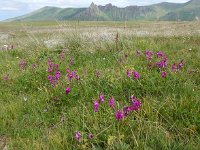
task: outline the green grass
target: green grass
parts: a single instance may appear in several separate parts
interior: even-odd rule
[[[200,60],[199,36],[177,37],[139,37],[119,35],[118,44],[118,49],[116,49],[116,41],[97,41],[92,43],[81,37],[76,35],[66,38],[65,47],[59,46],[55,48],[49,49],[41,43],[34,43],[22,45],[14,50],[0,52],[0,73],[1,77],[9,73],[9,81],[0,80],[0,101],[1,105],[0,114],[0,136],[7,139],[6,143],[9,149],[120,149],[188,149],[199,149],[200,145],[200,116],[199,112],[200,98],[200,81],[199,76]],[[168,56],[169,64],[166,78],[162,78],[158,69],[154,68],[151,70],[148,69],[146,60],[144,54],[138,58],[135,54],[138,49],[144,53],[146,49],[156,52],[162,50]],[[134,95],[142,101],[142,105],[138,112],[133,112],[126,117],[123,121],[117,121],[115,118],[116,111],[129,104],[129,96]],[[59,64],[59,69],[61,72],[61,78],[57,87],[54,90],[47,79],[47,63],[49,57],[53,62]],[[74,81],[69,85],[66,78],[66,67],[75,70],[80,77],[80,81]],[[105,102],[100,104],[99,111],[95,113],[93,109],[93,103],[101,91],[105,97]],[[185,63],[183,69],[177,73],[170,73],[170,67],[174,62],[178,62],[183,59]],[[126,69],[135,69],[140,73],[141,77],[138,81],[126,76]],[[108,101],[111,96],[115,97],[116,107],[113,111],[108,105]],[[74,133],[79,130],[83,136],[81,142],[77,142],[74,138]],[[26,69],[22,71],[19,67],[19,61],[23,59],[27,62]],[[72,90],[69,95],[65,95],[65,87],[70,86]],[[64,50],[65,54],[65,59],[61,60],[58,55]],[[87,133],[91,133],[95,136],[92,140],[87,139]],[[70,57],[74,59],[74,64],[69,66]],[[96,71],[100,71],[100,78],[95,77]],[[55,95],[59,97],[58,102],[53,101]],[[31,67],[34,63],[38,65],[35,70]],[[127,59],[124,55],[128,55]]]

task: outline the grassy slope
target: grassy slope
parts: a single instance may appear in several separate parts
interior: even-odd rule
[[[7,20],[10,21],[16,20],[19,21],[39,21],[43,20],[44,22],[44,20],[48,21],[53,20],[67,20],[73,18],[73,16],[80,12],[81,11],[85,10],[85,8],[65,8],[65,9],[54,7],[46,7],[42,8],[34,12],[27,15],[26,15],[19,17]]]
[[[63,9],[61,8],[54,7],[50,7],[46,6],[48,7],[44,7],[40,9],[26,15],[21,16],[14,18],[8,19],[7,21],[32,21],[39,20],[37,21],[44,20],[55,20],[56,18],[56,13],[57,13]]]
[[[192,1],[185,3],[183,6],[170,12],[166,15],[161,18],[164,20],[170,20],[174,21],[178,20],[185,21],[191,21],[196,19],[196,17],[200,17],[200,2],[198,1]]]
[[[108,41],[91,43],[85,39],[81,39],[77,33],[72,37],[66,38],[66,45],[70,50],[65,51],[65,61],[60,60],[59,55],[62,49],[57,46],[57,50],[48,49],[41,44],[33,43],[12,51],[0,52],[0,73],[2,76],[8,73],[10,75],[8,81],[0,80],[0,101],[1,105],[0,116],[0,135],[6,137],[8,141],[10,149],[82,149],[87,146],[97,149],[103,148],[118,149],[198,149],[200,141],[199,137],[200,133],[200,125],[199,107],[200,103],[199,86],[200,85],[199,74],[200,63],[199,36],[191,37],[151,37],[141,38],[120,36],[118,44],[120,51],[116,50],[115,41]],[[174,62],[184,59],[185,63],[183,70],[176,74],[170,74],[168,69],[168,74],[167,78],[161,78],[159,71],[155,69],[151,70],[147,69],[144,56],[136,57],[135,53],[138,48],[144,52],[147,49],[156,51],[163,50],[169,57],[170,65]],[[124,121],[120,122],[116,121],[114,117],[115,110],[109,108],[107,102],[110,97],[114,96],[117,103],[116,107],[121,109],[128,101],[130,94],[133,94],[142,100],[142,108],[137,112],[130,114]],[[52,58],[53,62],[58,63],[62,76],[61,81],[64,85],[64,87],[60,86],[54,91],[47,80],[47,62],[48,58]],[[65,78],[65,71],[67,67],[77,70],[81,80],[78,82],[73,82],[71,86],[72,90],[69,95],[65,95],[65,88],[68,85]],[[100,107],[99,112],[94,113],[93,108],[93,100],[98,97],[99,92],[103,92],[106,100]],[[84,139],[87,139],[86,134],[92,132],[95,137],[91,140],[84,140],[83,144],[76,141],[72,138],[75,131],[81,131]],[[136,69],[141,75],[141,79],[137,81],[127,78],[125,73],[127,68]],[[21,59],[25,59],[28,63],[24,72],[19,69],[18,64]],[[59,95],[59,102],[55,103],[52,96]],[[69,67],[69,60],[71,56],[74,60],[74,64]],[[101,77],[97,79],[95,75],[96,70],[100,71]],[[32,66],[33,62],[37,64],[37,69],[33,71]],[[190,69],[194,69],[193,73],[189,75]],[[122,58],[122,65],[118,62]]]

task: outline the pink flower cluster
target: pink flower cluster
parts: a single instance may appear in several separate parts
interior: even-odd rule
[[[156,53],[157,58],[161,58],[160,57],[162,58],[164,56],[164,52],[160,51]]]
[[[135,70],[134,71],[133,69],[132,74],[135,80],[138,80],[140,78],[140,74]],[[128,69],[127,71],[127,75],[130,79],[131,75],[131,70]]]
[[[147,49],[145,53],[146,57],[146,60],[149,60],[151,63],[153,56],[154,53],[148,50]]]
[[[49,81],[53,87],[58,84],[59,78],[60,80],[61,75],[60,71],[58,69],[59,65],[57,64],[53,64],[51,60],[49,58],[48,63],[48,67],[47,72],[49,73],[48,78]]]
[[[59,66],[58,64],[54,64],[51,60],[52,59],[48,59],[48,65],[47,63],[48,67],[47,71],[48,73],[48,79],[52,86],[52,87],[56,87],[54,86],[58,85],[59,81],[61,77],[61,72],[59,70]],[[68,67],[66,70],[66,76],[68,80],[68,84],[70,85],[72,81],[72,79],[75,79],[76,81],[80,79],[75,70],[73,71],[71,71]],[[68,85],[65,89],[65,94],[68,95],[71,91],[71,87],[69,86]],[[54,98],[54,102],[55,101],[57,102],[59,98],[56,96],[54,96],[53,100]],[[60,84],[64,87],[63,83]]]
[[[176,63],[173,64],[171,68],[171,72],[177,72],[182,69],[184,64],[183,60],[180,61],[180,62],[176,64]]]
[[[115,114],[115,118],[120,121],[121,120],[125,118],[123,117],[126,117],[130,112],[134,111],[138,111],[141,106],[141,101],[137,99],[133,96],[131,96],[131,105],[129,106],[124,106],[124,107],[123,111],[119,109]],[[101,103],[104,102],[104,97],[102,93],[99,96],[99,101],[97,100],[95,98],[94,103],[94,112],[98,112],[99,108],[99,102]],[[108,102],[109,106],[113,109],[115,109],[115,101],[114,97],[111,97],[109,101]]]
[[[157,59],[156,63],[155,61],[155,66],[158,68],[161,73],[161,77],[164,78],[167,76],[167,71],[168,61],[168,57],[163,53],[165,52],[160,51],[155,54]],[[148,50],[147,49],[145,53],[146,59],[149,63],[148,66],[151,70],[153,67],[153,62],[152,64],[154,53]],[[171,68],[171,72],[176,72],[182,69],[183,67],[183,65],[184,63],[182,59],[178,64],[174,63]]]
[[[165,57],[164,58],[157,62],[156,61],[156,65],[159,69],[163,69],[167,67],[167,63],[168,59],[169,58]]]
[[[116,119],[120,121],[124,119],[129,114],[133,111],[138,111],[141,106],[141,104],[142,104],[140,100],[137,99],[133,96],[131,96],[131,105],[127,106],[124,106],[123,111],[119,109],[116,113],[115,116]]]
[[[67,75],[66,76],[69,82],[69,83],[73,80],[71,79],[79,80],[80,79],[76,72],[77,71],[71,71],[68,67],[66,70]]]
[[[101,92],[99,95],[99,99],[97,101],[95,98],[94,103],[94,110],[96,113],[99,109],[99,102],[102,103],[104,102],[104,96]]]
[[[59,66],[58,64],[54,64],[51,59],[48,59],[48,64],[47,62],[48,66],[47,72],[49,73],[57,71]]]
[[[103,103],[105,99],[104,100],[104,96],[101,92],[99,95],[99,99],[97,101],[95,98],[94,103],[94,110],[96,113],[99,109],[99,103]],[[111,97],[109,101],[110,102],[108,102],[110,107],[113,108],[115,107],[115,102],[114,97]]]
[[[75,141],[81,142],[82,136],[80,132],[81,131],[76,131],[74,135],[74,138],[77,140]],[[91,133],[88,133],[87,137],[89,138],[87,139],[91,139],[95,136]]]

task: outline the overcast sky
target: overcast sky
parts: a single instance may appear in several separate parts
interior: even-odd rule
[[[95,4],[100,5],[104,5],[108,3],[112,3],[114,5],[121,7],[132,5],[147,5],[161,2],[166,1],[166,2],[183,3],[189,1],[189,0],[0,0],[0,20],[4,20],[5,19],[22,15],[40,8],[46,6],[55,6],[64,8],[69,7],[88,7],[91,3],[93,1]]]

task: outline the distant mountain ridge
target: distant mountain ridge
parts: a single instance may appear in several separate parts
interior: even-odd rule
[[[88,8],[63,8],[53,7],[47,6],[35,11],[25,15],[13,18],[6,20],[7,21],[47,21],[59,20],[61,21],[66,20],[70,20],[93,21],[122,21],[145,20],[157,20],[178,21],[176,20],[182,21],[186,21],[199,20],[200,16],[200,0],[190,0],[189,2],[183,3],[174,3],[164,2],[147,6],[129,6],[122,8],[112,5],[111,3],[104,6],[99,5],[99,6],[92,2]]]

